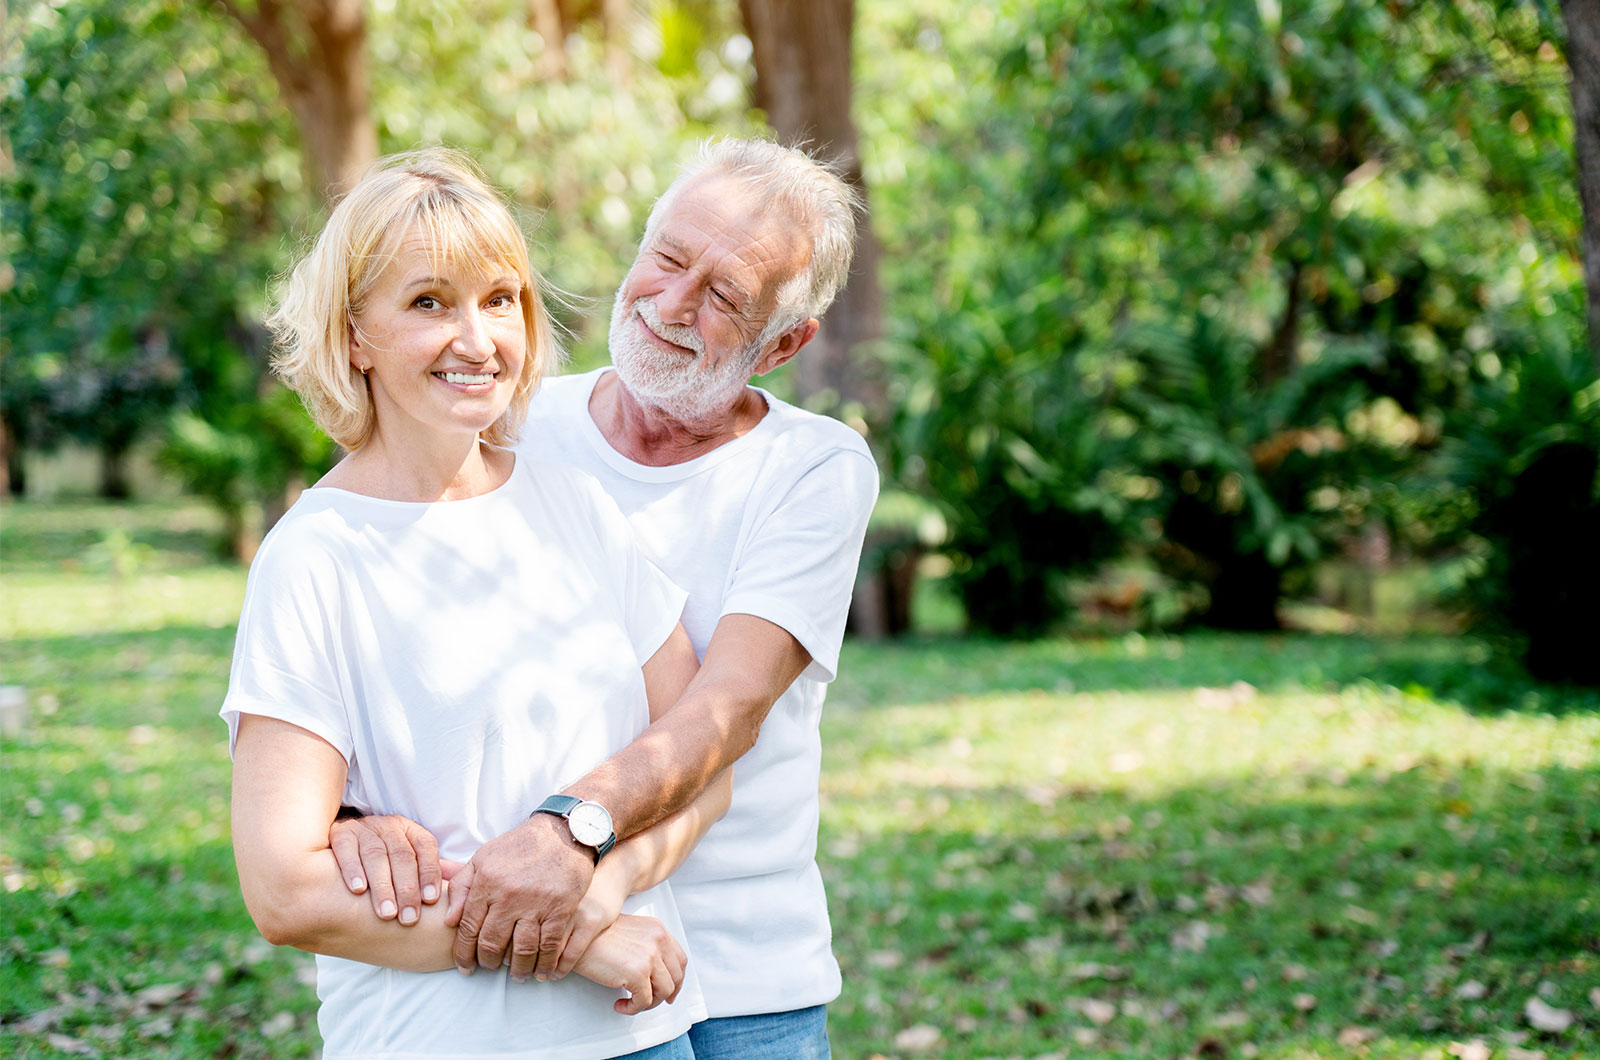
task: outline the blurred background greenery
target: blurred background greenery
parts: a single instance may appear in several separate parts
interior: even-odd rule
[[[8,490],[15,497],[197,493],[224,514],[225,547],[243,559],[288,500],[336,457],[266,370],[266,292],[337,193],[375,154],[440,142],[470,150],[523,207],[541,269],[560,290],[576,366],[604,360],[604,315],[650,204],[700,137],[772,131],[834,155],[870,195],[871,223],[851,284],[804,364],[770,381],[782,395],[844,418],[866,434],[886,473],[855,628],[878,635],[929,622],[1015,636],[1076,628],[1461,629],[1473,622],[1547,679],[1600,682],[1589,599],[1600,590],[1600,384],[1587,331],[1566,27],[1555,2],[1281,3],[1277,0],[914,0],[789,4],[768,0],[38,0],[10,4],[4,61],[0,379]]]

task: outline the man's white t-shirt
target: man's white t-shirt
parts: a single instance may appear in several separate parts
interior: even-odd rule
[[[753,749],[735,764],[733,804],[671,880],[709,1011],[717,1017],[788,1011],[832,1001],[841,989],[822,881],[816,863],[821,751],[819,724],[827,684],[834,676],[866,525],[878,492],[876,466],[861,436],[838,421],[806,412],[761,391],[769,411],[753,430],[691,461],[663,467],[641,465],[614,451],[589,414],[588,402],[601,371],[547,380],[533,401],[518,452],[574,465],[594,477],[619,505],[647,556],[689,594],[682,622],[702,659],[719,619],[728,614],[756,615],[788,630],[810,654],[813,662],[773,706]]]
[[[443,857],[465,862],[480,845],[520,824],[540,802],[627,745],[649,722],[641,667],[665,641],[680,617],[685,595],[642,555],[616,506],[590,477],[523,454],[503,486],[477,498],[428,504],[387,501],[330,488],[308,489],[266,538],[251,568],[223,713],[230,725],[230,749],[241,712],[277,718],[309,730],[335,747],[349,763],[344,803],[372,813],[398,813],[419,821],[437,837]],[[693,966],[677,1001],[636,1016],[620,1016],[610,1007],[620,994],[573,975],[559,982],[513,983],[504,971],[410,973],[319,955],[318,988],[325,1060],[490,1055],[507,1060],[584,1060],[621,1055],[676,1038],[704,1014]],[[659,917],[680,941],[686,937],[668,886],[630,898],[626,912]]]

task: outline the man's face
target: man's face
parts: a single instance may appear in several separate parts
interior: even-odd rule
[[[634,398],[687,423],[706,423],[726,413],[759,367],[766,348],[759,339],[776,305],[779,286],[804,268],[810,248],[777,213],[763,211],[739,182],[714,174],[698,180],[683,190],[648,238],[617,293],[611,321],[610,350],[620,378]]]

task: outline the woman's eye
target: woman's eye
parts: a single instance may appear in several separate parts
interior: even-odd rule
[[[413,305],[417,308],[424,310],[432,310],[438,308],[439,303],[437,299],[430,295],[422,295],[414,300]]]
[[[505,293],[494,295],[487,303],[488,307],[500,309],[508,309],[513,307],[518,303],[515,294]]]

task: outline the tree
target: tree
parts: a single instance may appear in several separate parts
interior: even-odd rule
[[[1574,123],[1578,185],[1583,212],[1583,250],[1585,279],[1588,297],[1587,310],[1590,349],[1595,365],[1600,369],[1600,3],[1595,0],[1562,0],[1561,6],[1567,31],[1567,59],[1571,74],[1570,85]]]
[[[260,70],[215,19],[186,12],[175,0],[77,1],[34,7],[18,18],[17,47],[6,63],[7,88],[0,112],[10,136],[11,162],[0,184],[9,283],[0,284],[0,308],[6,320],[0,351],[0,401],[12,460],[23,446],[46,447],[70,436],[95,444],[103,454],[104,493],[122,495],[121,457],[134,442],[159,430],[171,408],[213,392],[227,365],[259,354],[240,345],[264,283],[294,177],[282,125],[239,102]]]
[[[372,117],[365,48],[366,23],[362,0],[256,0],[253,9],[244,6],[244,0],[216,0],[244,28],[263,51],[274,78],[299,127],[313,187],[323,202],[331,201],[355,183],[378,154],[378,140]]]
[[[867,198],[858,136],[852,114],[854,0],[822,0],[801,4],[772,0],[740,0],[740,13],[753,49],[756,103],[782,142],[807,144],[838,163],[846,179]],[[879,250],[868,212],[860,225],[852,273],[807,355],[796,360],[796,389],[803,401],[882,424],[884,413],[882,388],[861,350],[882,335],[882,297],[878,278]]]
[[[900,344],[906,370],[933,373],[903,384],[946,429],[911,433],[899,466],[916,481],[949,478],[957,573],[1022,549],[1011,523],[984,519],[1007,492],[1079,521],[1120,517],[1093,489],[1118,497],[1130,539],[1174,574],[1211,591],[1201,619],[1229,626],[1271,627],[1285,583],[1373,514],[1375,488],[1437,442],[1443,421],[1467,400],[1467,381],[1491,367],[1497,305],[1537,302],[1543,283],[1518,260],[1561,260],[1573,247],[1567,106],[1547,23],[1531,5],[1278,5],[1171,0],[1116,7],[1058,0],[1001,5],[986,58],[964,53],[946,85],[964,101],[959,114],[942,113],[903,166],[924,179],[894,189],[911,204],[952,204],[903,224],[941,252],[930,267],[912,259],[896,290],[935,292],[934,305],[913,307]],[[1100,401],[1066,422],[1033,414],[1048,385],[1081,386]],[[950,52],[969,38],[964,26],[923,16],[899,31],[932,51]],[[1051,571],[1092,557],[1059,555],[1009,582],[1018,597],[1045,592]],[[1039,355],[1075,365],[1045,377],[1005,371],[1040,343]],[[988,371],[922,355],[959,335]],[[937,105],[901,80],[894,88],[927,114]],[[1097,461],[1083,461],[1083,432],[1103,437]]]

